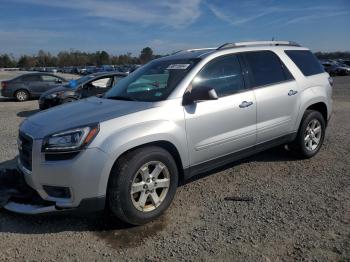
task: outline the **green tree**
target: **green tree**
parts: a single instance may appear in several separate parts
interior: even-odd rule
[[[16,62],[15,62],[14,58],[7,54],[2,54],[4,55],[0,55],[0,67],[9,68],[14,67],[16,66]]]
[[[18,61],[17,66],[21,68],[26,68],[35,67],[36,63],[36,59],[34,57],[26,55],[22,55]]]
[[[140,60],[141,64],[144,64],[150,61],[151,59],[152,61],[153,55],[153,51],[150,47],[146,47],[142,49],[140,56]]]

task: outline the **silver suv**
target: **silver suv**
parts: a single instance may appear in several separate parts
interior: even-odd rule
[[[108,207],[112,213],[122,220],[137,225],[146,223],[162,214],[172,202],[179,182],[198,174],[277,145],[286,144],[301,158],[311,158],[321,149],[332,108],[332,80],[311,52],[295,43],[286,41],[261,42],[229,43],[216,48],[186,50],[150,62],[119,82],[101,98],[93,97],[44,111],[29,118],[21,124],[19,134],[19,168],[23,172],[26,183],[35,190],[43,201],[39,204],[21,204],[12,200],[4,207],[11,211],[30,214],[67,211],[72,209],[94,211]]]

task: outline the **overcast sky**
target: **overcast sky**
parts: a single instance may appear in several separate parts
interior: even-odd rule
[[[120,54],[128,52],[138,54],[143,47],[149,46],[159,55],[186,48],[207,47],[214,47],[226,42],[254,40],[269,40],[273,37],[277,40],[293,40],[316,51],[350,50],[350,0],[324,0],[312,1],[286,0],[282,1],[266,0],[246,0],[242,1],[230,0],[223,1],[195,0],[141,0],[137,1],[101,0],[0,0],[0,53],[12,53],[17,56],[21,54],[34,54],[40,49],[56,53],[61,50],[75,49],[87,51],[105,50],[114,54]]]

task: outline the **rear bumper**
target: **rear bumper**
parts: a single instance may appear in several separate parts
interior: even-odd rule
[[[12,90],[6,89],[0,89],[0,96],[7,97],[13,97],[13,93]]]

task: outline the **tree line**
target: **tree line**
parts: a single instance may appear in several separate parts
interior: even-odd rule
[[[79,50],[62,51],[55,55],[52,54],[43,50],[38,51],[37,55],[23,55],[16,59],[13,55],[5,54],[0,55],[0,68],[10,68],[17,67],[21,68],[44,67],[54,67],[77,66],[93,66],[110,65],[108,64],[116,65],[139,64],[144,64],[153,59],[161,57],[160,55],[154,55],[153,50],[149,47],[144,47],[141,51],[139,56],[134,56],[130,53],[118,55],[112,55],[105,51],[88,52],[78,51]]]
[[[134,56],[130,53],[118,55],[112,55],[105,51],[85,52],[76,50],[64,51],[59,52],[57,55],[53,55],[49,52],[41,50],[35,55],[22,55],[17,60],[14,56],[7,54],[0,54],[0,68],[10,68],[17,67],[21,68],[44,67],[54,67],[77,66],[98,66],[110,64],[115,65],[140,64],[144,64],[153,59],[161,57],[161,55],[155,55],[150,47],[144,47],[141,51],[139,56]],[[315,55],[320,59],[337,59],[341,58],[346,59],[350,59],[350,52],[316,52]]]
[[[350,59],[350,52],[342,52],[338,51],[336,52],[316,52],[315,55],[320,59]]]

